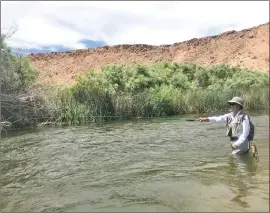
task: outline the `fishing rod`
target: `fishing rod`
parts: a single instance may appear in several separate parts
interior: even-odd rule
[[[108,116],[110,115],[105,116],[99,115],[101,116],[81,116],[84,117],[101,118],[119,118],[131,120],[149,119],[166,120],[174,120],[191,121],[199,121],[199,119],[186,118],[182,117],[175,117],[177,116],[169,117],[146,117],[140,116],[136,117],[128,116],[116,116],[118,115],[112,116]]]
[[[199,119],[194,119],[179,117],[137,117],[134,119],[154,119],[169,120],[175,120],[190,121],[199,121]]]

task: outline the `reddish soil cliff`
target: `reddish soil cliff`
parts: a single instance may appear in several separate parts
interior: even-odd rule
[[[124,63],[141,62],[146,64],[159,61],[191,62],[206,65],[221,64],[238,65],[253,69],[262,70],[269,73],[269,23],[240,31],[231,31],[223,33],[219,35],[197,39],[193,39],[171,45],[151,46],[153,45],[121,45],[82,50],[76,50],[68,52],[63,52],[44,54],[33,54],[29,55],[30,60],[37,69],[39,73],[38,82],[43,83],[47,82],[61,84],[73,83],[76,76],[90,68],[94,68],[98,71],[103,65]]]

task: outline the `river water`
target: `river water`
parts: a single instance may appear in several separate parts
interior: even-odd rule
[[[177,120],[165,120],[159,119],[153,120],[121,121],[85,126],[79,126],[55,128],[44,128],[35,130],[13,133],[7,137],[2,136],[1,147],[1,188],[0,211],[26,211],[67,212],[76,211],[80,212],[99,211],[145,211],[159,212],[202,211],[269,211],[269,115],[257,115],[251,117],[256,127],[255,141],[259,154],[257,159],[247,155],[241,158],[231,155],[230,144],[225,136],[225,124],[192,122]]]

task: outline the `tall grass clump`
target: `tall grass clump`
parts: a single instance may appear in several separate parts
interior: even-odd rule
[[[137,117],[154,117],[175,115],[191,113],[207,113],[227,110],[228,106],[227,101],[234,96],[240,96],[244,98],[246,109],[251,110],[255,110],[268,109],[269,103],[269,83],[268,74],[260,71],[255,71],[238,67],[232,67],[224,65],[217,65],[208,67],[187,63],[160,62],[150,65],[135,64],[131,65],[126,64],[114,66],[106,66],[98,73],[91,70],[78,78],[76,84],[58,94],[61,96],[57,117],[58,120],[73,123],[81,123],[104,120],[119,119],[127,119]]]
[[[74,86],[68,87],[63,87],[59,88],[57,92],[57,97],[53,100],[57,100],[56,115],[56,120],[63,123],[78,124],[86,123],[90,122],[101,121],[110,119],[114,114],[114,108],[112,102],[111,95],[108,90],[108,86],[106,83],[105,79],[101,78],[94,71],[89,71],[86,75],[78,77],[77,82]]]

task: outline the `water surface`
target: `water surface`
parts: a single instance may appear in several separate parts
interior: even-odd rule
[[[27,132],[18,132],[1,140],[1,191],[0,210],[5,211],[44,211],[48,212],[56,211],[61,212],[76,211],[80,212],[99,211],[145,211],[173,212],[188,211],[269,211],[269,117],[265,115],[251,116],[256,128],[255,142],[258,148],[259,158],[244,157],[240,158],[231,155],[230,144],[225,136],[225,124],[190,122],[178,120],[161,120],[121,121],[95,125],[59,128],[45,128]]]

